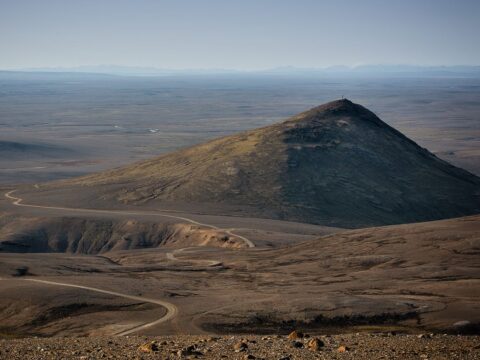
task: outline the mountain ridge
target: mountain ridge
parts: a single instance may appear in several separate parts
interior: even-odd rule
[[[341,99],[318,106],[289,118],[279,123],[214,140],[124,167],[75,179],[42,186],[42,190],[55,188],[98,189],[97,199],[139,204],[147,202],[198,204],[243,206],[257,216],[343,227],[359,227],[433,220],[474,214],[480,212],[480,178],[443,161],[381,120],[371,111],[346,99]]]

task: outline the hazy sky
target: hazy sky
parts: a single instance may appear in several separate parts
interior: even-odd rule
[[[220,68],[257,69],[291,65],[301,67],[320,67],[333,65],[384,64],[418,64],[427,65],[480,64],[480,0],[188,0],[0,0],[0,68],[46,67],[109,64],[171,68]]]

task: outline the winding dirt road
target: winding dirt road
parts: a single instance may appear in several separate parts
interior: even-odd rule
[[[199,222],[190,218],[179,216],[162,213],[162,209],[155,212],[149,212],[133,211],[94,209],[48,206],[29,204],[23,203],[23,199],[12,195],[16,190],[12,190],[4,194],[6,198],[12,200],[12,204],[16,206],[45,209],[52,209],[56,210],[82,212],[104,214],[136,215],[151,216],[158,216],[182,220],[197,225],[210,228],[216,230],[220,230],[232,236],[242,239],[249,248],[255,247],[255,244],[247,238],[241,235],[235,233],[230,229],[223,229],[213,225]]]
[[[182,261],[174,256],[180,252],[184,252],[188,250],[195,249],[195,247],[191,247],[189,248],[185,248],[177,249],[171,252],[166,253],[166,258],[172,261]],[[190,259],[187,261],[192,262],[203,263],[204,265],[212,267],[222,265],[222,262],[214,260],[208,260],[204,259],[198,260],[192,260]]]
[[[93,287],[59,282],[47,280],[35,279],[21,279],[21,281],[27,281],[39,283],[56,286],[68,287],[82,289],[95,292],[111,295],[128,299],[145,303],[149,303],[162,306],[166,309],[166,313],[160,318],[154,321],[143,324],[120,332],[114,335],[124,336],[168,321],[174,318],[178,312],[178,308],[173,304],[166,301],[160,300],[125,294],[113,291],[101,289]],[[6,280],[8,279],[0,278],[0,280]]]
[[[21,279],[24,281],[29,281],[51,285],[77,288],[107,294],[137,301],[150,303],[162,306],[166,309],[166,314],[154,321],[146,323],[118,333],[115,335],[123,336],[131,334],[171,320],[178,314],[178,308],[173,304],[163,300],[140,297],[92,287],[38,279]],[[145,215],[166,217],[186,221],[193,224],[217,230],[221,230],[232,236],[238,237],[244,241],[249,248],[255,247],[254,243],[245,237],[234,233],[231,229],[222,229],[213,225],[202,223],[189,218],[178,216],[159,213],[138,212],[115,210],[102,210],[78,208],[47,206],[28,204],[22,203],[23,199],[12,195],[17,190],[12,190],[4,194],[6,198],[12,200],[12,204],[18,206],[45,209],[52,209],[66,211],[76,211],[92,213],[132,215]],[[190,249],[190,247],[173,251],[166,254],[167,259],[174,261],[179,261],[175,256],[176,253]],[[191,260],[195,262],[207,262],[207,266],[217,266],[222,263],[214,260]],[[0,280],[6,280],[1,278]]]

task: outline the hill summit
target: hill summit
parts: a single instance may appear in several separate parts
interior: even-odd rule
[[[451,165],[437,157],[385,123],[369,110],[346,99],[342,99],[316,107],[273,125],[218,139],[121,168],[55,184],[55,187],[81,187],[88,192],[96,189],[96,198],[131,203],[158,202],[165,204],[198,204],[216,213],[229,208],[244,209],[250,215],[291,220],[343,227],[358,227],[432,220],[480,213],[480,178]]]

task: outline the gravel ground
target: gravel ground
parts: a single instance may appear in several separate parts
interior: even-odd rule
[[[362,334],[311,337],[307,335],[294,338],[296,336],[224,336],[220,337],[202,336],[124,337],[47,338],[0,339],[0,359],[24,360],[31,359],[190,359],[307,359],[480,359],[480,336],[424,335]]]

